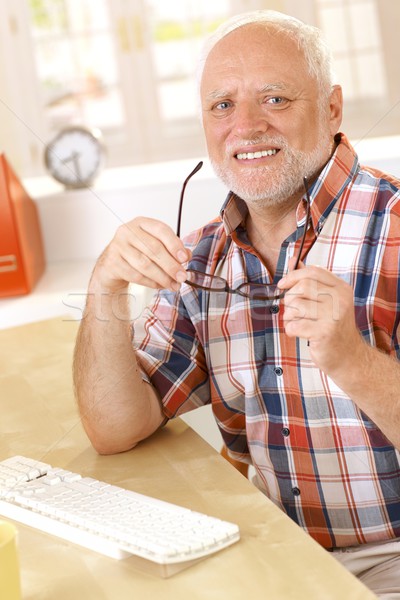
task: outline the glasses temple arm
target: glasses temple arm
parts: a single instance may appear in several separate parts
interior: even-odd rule
[[[184,195],[187,183],[188,183],[192,176],[196,174],[202,167],[203,165],[203,161],[200,161],[196,166],[186,178],[183,184],[180,196],[177,221],[176,234],[180,238],[181,220],[182,211]]]
[[[305,222],[304,227],[305,229],[302,238],[296,262],[292,270],[297,270],[301,257],[301,256],[305,241],[307,229],[310,217],[310,210],[311,200],[308,189],[308,180],[305,176],[303,179],[307,201],[307,208]]]

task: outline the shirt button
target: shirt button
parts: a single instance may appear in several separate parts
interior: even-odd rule
[[[281,432],[284,437],[288,437],[290,435],[290,431],[289,428],[285,427],[283,428],[282,428]]]
[[[269,311],[270,309],[270,313],[275,314],[279,312],[279,306],[275,304],[275,305],[270,306]]]
[[[292,490],[293,495],[295,496],[299,496],[300,494],[300,489],[297,487],[293,487]]]
[[[281,376],[283,373],[283,369],[280,367],[276,367],[275,366],[274,371],[277,376]]]

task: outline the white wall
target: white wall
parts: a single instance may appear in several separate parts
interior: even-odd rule
[[[91,189],[66,191],[60,186],[47,178],[25,180],[25,187],[36,201],[39,211],[46,254],[49,261],[77,260],[94,258],[98,256],[112,237],[117,227],[139,215],[156,218],[168,223],[175,231],[181,186],[185,178],[199,161],[195,159],[182,161],[107,170],[98,180]],[[226,188],[216,179],[207,160],[205,164],[187,185],[183,210],[182,234],[199,226],[217,216],[227,192]]]

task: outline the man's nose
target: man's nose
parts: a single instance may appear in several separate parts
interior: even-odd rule
[[[246,138],[250,138],[266,132],[269,127],[269,123],[263,107],[257,103],[249,102],[236,106],[235,114],[234,131],[239,137]]]

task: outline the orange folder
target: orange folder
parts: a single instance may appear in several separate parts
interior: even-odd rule
[[[29,293],[33,288],[45,269],[45,258],[37,207],[28,195],[7,160],[4,154],[0,154],[0,297],[20,295]]]

